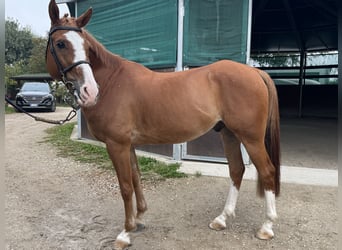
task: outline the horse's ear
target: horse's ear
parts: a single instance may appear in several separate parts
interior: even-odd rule
[[[92,15],[92,8],[89,8],[88,10],[79,17],[76,19],[76,23],[79,28],[81,28],[85,26],[86,26],[90,19]]]
[[[49,4],[49,14],[51,22],[52,25],[56,24],[59,20],[59,9],[55,1],[56,0],[51,0]]]

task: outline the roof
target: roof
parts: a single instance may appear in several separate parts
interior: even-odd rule
[[[251,53],[270,52],[289,52],[310,51],[333,50],[337,50],[338,46],[338,11],[337,4],[338,0],[253,0],[252,21],[252,32]]]
[[[24,74],[11,77],[10,78],[17,81],[23,80],[34,81],[51,81],[53,80],[51,76],[47,73],[37,73],[35,74]]]
[[[329,51],[338,49],[338,2],[342,0],[251,0],[253,5],[252,12],[252,18],[251,53],[280,52],[320,51],[324,50]],[[75,9],[74,3],[82,0],[57,0],[57,3],[67,2],[70,9],[74,11]]]

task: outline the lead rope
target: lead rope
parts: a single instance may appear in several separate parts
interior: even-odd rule
[[[69,113],[64,120],[54,120],[48,119],[41,117],[33,115],[17,105],[10,100],[9,99],[8,97],[5,97],[6,102],[12,106],[19,111],[24,113],[37,121],[43,122],[51,124],[63,125],[65,123],[71,120],[75,117],[77,113],[77,109],[75,108],[72,109]]]

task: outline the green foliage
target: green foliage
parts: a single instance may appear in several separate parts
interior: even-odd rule
[[[196,171],[195,173],[195,177],[201,177],[202,175],[203,174],[199,171]]]
[[[151,172],[159,174],[161,177],[168,178],[181,178],[186,177],[186,174],[182,173],[183,172],[178,172],[180,165],[176,163],[172,164],[167,164],[160,162],[155,159],[147,157],[138,157],[138,162],[140,166],[141,171],[144,173],[151,173]]]
[[[51,128],[47,130],[48,135],[44,142],[48,142],[55,146],[58,151],[58,155],[65,157],[70,157],[78,161],[86,163],[91,163],[95,164],[100,167],[107,169],[113,169],[112,164],[107,153],[106,149],[103,147],[84,143],[71,140],[70,137],[72,131],[75,123],[68,123],[61,126],[56,126]],[[157,179],[174,178],[179,178],[186,177],[186,174],[178,172],[180,165],[178,164],[166,164],[158,161],[152,158],[142,157],[138,157],[138,163],[144,179],[148,179],[151,178],[156,179],[153,175],[158,175],[159,177]]]
[[[9,114],[14,113],[16,112],[14,108],[12,106],[8,106],[6,102],[5,109],[5,114]]]
[[[33,37],[32,39],[34,46],[31,51],[31,55],[28,60],[28,64],[27,73],[39,73],[46,72],[45,53],[46,53],[47,39],[39,37]]]
[[[65,157],[71,157],[76,160],[80,162],[97,164],[100,167],[107,168],[111,168],[110,160],[107,153],[105,148],[79,142],[71,140],[70,137],[72,131],[75,123],[69,123],[67,124],[53,127],[47,130],[48,136],[45,141],[50,143],[56,147],[58,151],[58,155]]]
[[[19,88],[16,81],[9,79],[11,77],[22,74],[39,73],[46,72],[45,55],[47,40],[46,38],[38,37],[34,36],[30,29],[21,27],[18,21],[9,19],[10,20],[6,20],[5,29],[5,73],[6,93],[10,95],[12,99],[16,92],[16,88]]]
[[[63,82],[59,82],[55,81],[51,83],[51,87],[54,92],[54,94],[56,98],[57,103],[62,104],[64,104],[64,98],[68,91]]]
[[[26,65],[23,59],[12,64],[5,64],[5,81],[6,83],[11,85],[15,85],[16,83],[15,81],[10,79],[10,77],[21,74],[24,74],[26,70]]]
[[[31,54],[31,51],[34,45],[32,40],[33,36],[32,32],[27,28],[21,28],[19,23],[15,20],[6,20],[5,27],[5,64],[12,64],[19,61],[23,61],[26,63]]]
[[[282,67],[299,66],[299,62],[300,58],[299,59],[299,54],[293,54],[295,53],[289,54],[290,53],[282,54],[277,54],[270,53],[266,54],[259,54],[251,55],[251,59],[256,62],[262,67]]]

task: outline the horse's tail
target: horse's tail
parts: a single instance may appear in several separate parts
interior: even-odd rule
[[[265,141],[265,145],[271,161],[275,169],[275,175],[274,179],[275,187],[275,195],[278,196],[280,192],[280,137],[279,112],[277,91],[273,81],[269,75],[265,72],[260,70],[258,72],[263,79],[268,89],[269,97],[269,105],[268,118],[266,130]],[[264,189],[262,184],[260,178],[258,178],[258,194],[262,197],[264,193]]]

